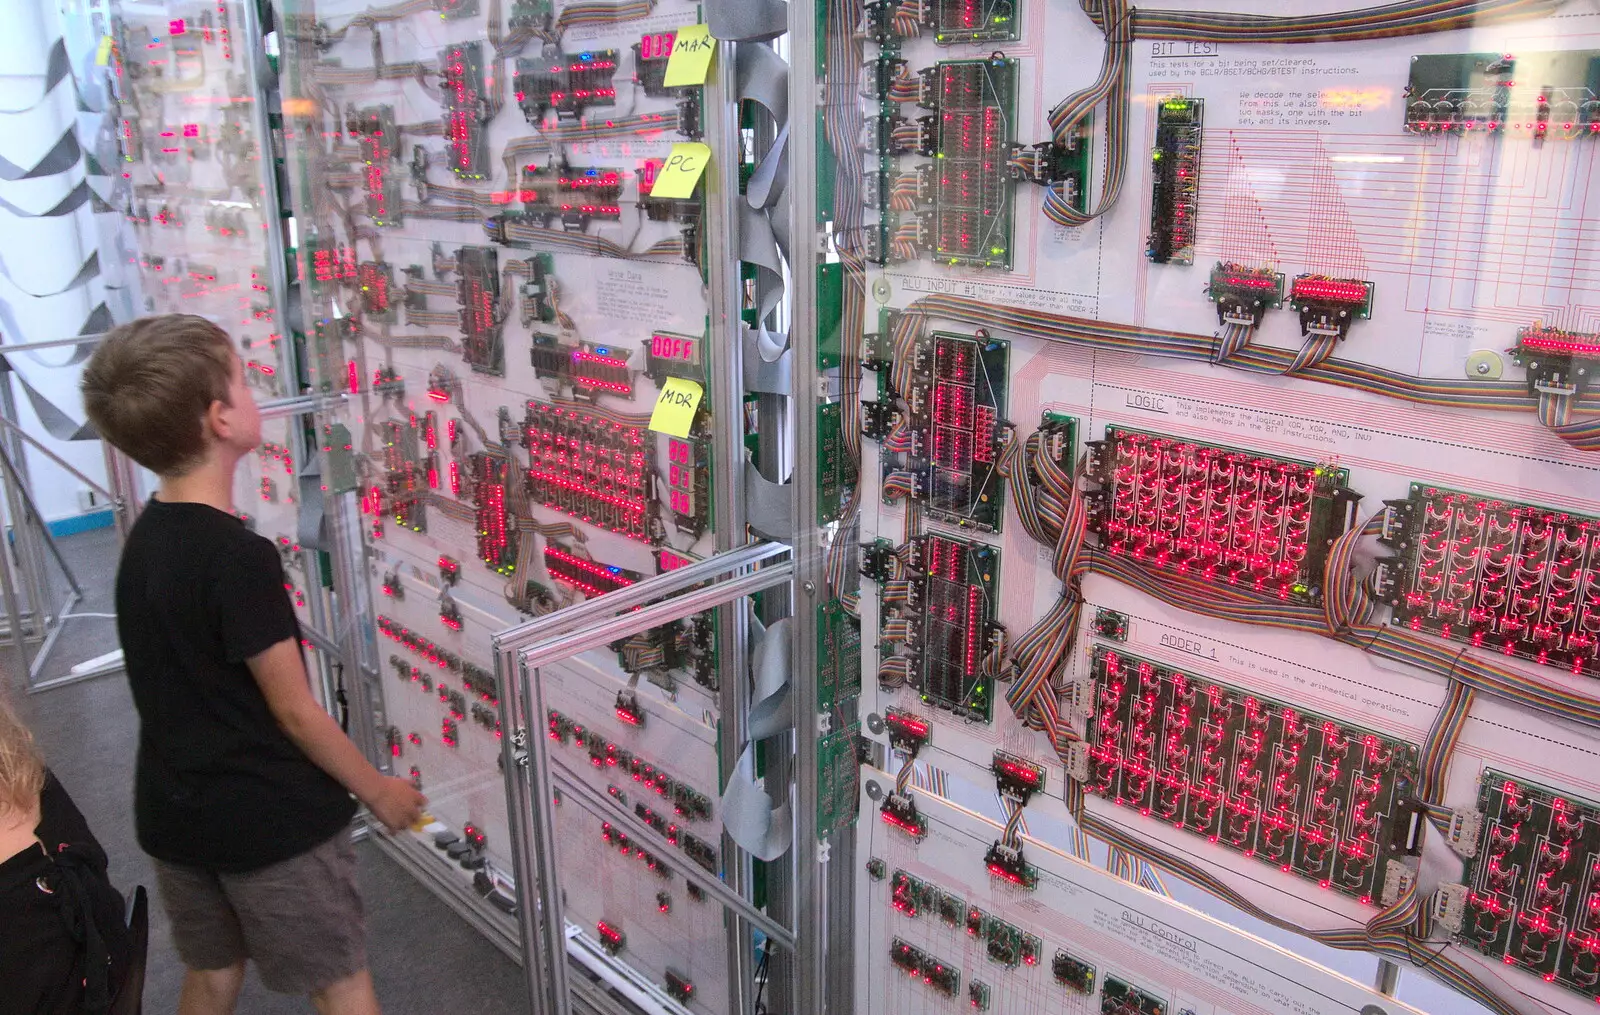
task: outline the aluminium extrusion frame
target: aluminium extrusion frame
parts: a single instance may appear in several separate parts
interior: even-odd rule
[[[712,350],[710,399],[714,428],[713,461],[719,477],[712,494],[717,551],[727,551],[750,540],[744,494],[745,474],[749,467],[744,433],[743,288],[737,235],[741,147],[740,103],[736,69],[740,42],[722,41],[705,83],[701,105],[704,139],[713,156],[703,179],[707,197],[702,211],[703,261],[708,299],[708,333]],[[738,603],[716,609],[719,678],[720,770],[734,772],[745,739],[750,701],[748,671],[751,611]],[[730,1015],[755,1015],[755,952],[751,923],[734,910],[725,922]],[[751,858],[726,831],[720,838],[727,888],[742,900],[750,900],[755,877]],[[776,428],[763,428],[774,441],[782,436]]]
[[[791,334],[794,346],[793,382],[796,459],[792,477],[796,592],[792,634],[792,696],[796,706],[794,789],[793,908],[813,929],[800,937],[793,957],[791,1010],[809,1015],[846,1015],[853,1011],[853,952],[847,935],[853,916],[853,826],[820,835],[817,824],[819,784],[819,715],[817,711],[817,608],[826,585],[826,556],[830,538],[849,538],[846,531],[827,532],[817,525],[817,407],[826,390],[818,361],[819,336],[838,323],[821,320],[818,314],[818,267],[829,260],[828,244],[818,218],[817,187],[807,172],[817,165],[819,125],[825,103],[854,92],[844,82],[828,81],[832,68],[821,67],[822,82],[805,70],[790,75],[790,108],[793,112],[788,157],[805,183],[789,188],[793,258]],[[796,61],[814,61],[822,27],[815,4],[788,4],[788,48]]]
[[[614,805],[559,776],[536,717],[544,715],[544,693],[537,669],[647,629],[745,599],[756,592],[787,584],[794,570],[785,545],[764,543],[740,548],[643,581],[565,612],[584,611],[575,620],[560,613],[501,632],[494,639],[496,675],[501,687],[501,722],[510,733],[502,742],[509,818],[513,833],[514,873],[518,887],[518,915],[524,939],[530,1009],[533,1015],[569,1015],[574,993],[566,959],[573,942],[562,913],[560,886],[550,805],[558,785],[610,810]],[[689,870],[685,875],[742,920],[770,934],[780,943],[796,941],[794,932],[766,916],[718,878]],[[638,821],[630,812],[617,812],[624,823]]]

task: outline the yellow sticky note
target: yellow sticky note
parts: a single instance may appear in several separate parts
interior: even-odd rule
[[[113,42],[111,37],[108,35],[101,38],[96,53],[96,66],[107,66],[109,62],[112,50]]]
[[[674,144],[665,163],[658,172],[650,194],[652,198],[689,199],[709,160],[711,153],[708,146],[698,142],[679,142]]]
[[[650,430],[681,438],[687,438],[703,394],[703,388],[696,382],[676,377],[669,377],[656,402],[649,424]]]
[[[666,87],[699,86],[705,83],[711,61],[715,52],[717,40],[710,36],[708,24],[699,24],[678,28],[662,84]]]

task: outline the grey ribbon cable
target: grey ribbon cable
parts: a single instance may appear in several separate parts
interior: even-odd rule
[[[751,651],[751,664],[754,675],[754,685],[748,719],[748,736],[751,741],[757,741],[794,728],[794,716],[789,667],[789,649],[791,641],[792,618],[785,618],[775,622],[756,639]]]
[[[750,526],[765,537],[783,542],[791,541],[793,537],[794,521],[792,491],[786,483],[773,483],[764,478],[751,463],[744,471],[747,519]]]
[[[773,50],[760,44],[737,47],[737,85],[741,99],[757,104],[771,117],[777,133],[772,146],[754,170],[746,187],[746,201],[739,206],[740,259],[756,266],[761,275],[757,327],[762,333],[764,345],[769,314],[782,300],[784,293],[782,266],[788,259],[788,217],[779,205],[787,184],[788,95],[787,86],[788,65]]]
[[[758,310],[761,318],[765,319],[783,298],[782,263],[768,216],[744,203],[739,203],[740,235],[740,259],[755,266],[758,270],[769,276]]]
[[[706,21],[714,38],[727,41],[748,42],[771,40],[787,31],[788,5],[780,0],[707,0],[703,8]]]
[[[787,145],[789,128],[786,124],[778,134],[770,151],[753,173],[747,185],[746,196],[749,203],[754,209],[772,210],[786,191],[787,177]]]
[[[69,127],[54,146],[29,169],[24,169],[0,155],[0,180],[10,182],[53,175],[66,171],[77,164],[81,150],[74,128]]]
[[[750,611],[751,665],[754,677],[748,725],[748,740],[721,796],[721,814],[726,831],[743,849],[764,860],[773,860],[787,850],[793,837],[787,806],[776,806],[755,776],[753,761],[755,745],[761,739],[792,729],[794,720],[789,665],[791,619],[785,618],[765,627]]]
[[[721,797],[720,811],[725,829],[741,848],[763,861],[775,860],[789,849],[793,839],[793,828],[788,801],[775,806],[771,797],[756,779],[754,768],[755,745],[751,742],[742,752]]]
[[[298,519],[297,540],[302,546],[311,549],[326,551],[333,549],[328,541],[325,514],[325,495],[319,458],[313,455],[301,466],[297,478]]]
[[[777,125],[786,125],[788,120],[788,83],[789,66],[771,47],[752,45],[739,47],[737,53],[737,88],[741,98],[757,103],[767,110]]]
[[[743,377],[746,390],[753,393],[787,395],[791,394],[793,350],[787,348],[787,335],[758,332],[745,327],[743,331]]]

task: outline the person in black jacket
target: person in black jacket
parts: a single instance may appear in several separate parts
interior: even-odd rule
[[[0,693],[0,912],[4,929],[0,945],[0,1015],[75,1015],[107,1011],[131,959],[121,897],[107,877],[107,858],[67,791],[44,765],[31,736]]]

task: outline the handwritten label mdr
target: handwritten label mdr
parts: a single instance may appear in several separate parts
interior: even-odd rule
[[[696,142],[679,142],[674,144],[665,163],[659,171],[649,195],[654,198],[685,199],[690,198],[709,161],[711,152],[707,145]]]
[[[698,407],[703,395],[703,388],[697,382],[670,376],[659,395],[649,422],[649,429],[672,436],[687,439]]]
[[[686,26],[678,29],[663,80],[664,87],[699,86],[705,83],[716,46],[716,40],[710,36],[708,26],[704,24]]]

